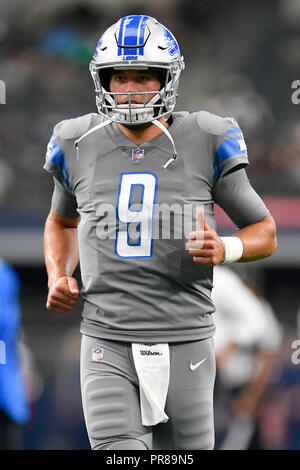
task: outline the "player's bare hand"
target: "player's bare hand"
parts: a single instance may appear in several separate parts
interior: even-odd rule
[[[217,234],[214,229],[209,226],[205,218],[203,210],[199,210],[197,214],[198,221],[200,229],[193,231],[189,234],[189,238],[188,242],[189,252],[193,257],[194,262],[213,266],[218,264],[224,259],[225,251],[225,247],[223,242]]]
[[[72,310],[77,301],[79,294],[79,290],[76,279],[71,277],[61,277],[50,287],[47,300],[46,309],[59,313],[65,314],[71,310]]]

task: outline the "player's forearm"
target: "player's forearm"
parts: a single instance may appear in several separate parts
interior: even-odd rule
[[[71,277],[78,263],[79,257],[78,251],[77,228],[64,226],[56,221],[50,216],[49,216],[46,222],[44,236],[44,248],[45,260],[48,276],[48,285],[49,287],[58,279],[65,276]]]
[[[269,256],[277,249],[276,228],[274,220],[271,216],[269,216],[259,222],[246,227],[236,234],[243,242],[243,254],[239,261],[244,262],[258,260]]]

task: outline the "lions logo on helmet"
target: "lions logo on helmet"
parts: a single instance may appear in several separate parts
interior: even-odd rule
[[[101,46],[103,42],[103,36],[101,36],[97,44],[95,51],[95,57],[97,56],[99,51],[100,51]]]
[[[165,36],[166,42],[168,46],[168,50],[171,56],[173,56],[177,51],[178,53],[179,48],[178,44],[176,40],[170,31],[166,28],[165,29]]]
[[[145,15],[131,15],[123,18],[107,29],[101,37],[96,47],[95,53],[90,64],[90,71],[95,84],[96,100],[97,108],[99,113],[112,121],[126,124],[135,125],[156,120],[163,116],[167,119],[175,107],[180,74],[184,67],[184,61],[177,42],[172,33],[155,19]],[[152,68],[159,69],[163,78],[162,87],[159,91],[144,92],[144,104],[137,104],[131,103],[132,92],[128,92],[128,104],[117,104],[116,94],[109,90],[109,78],[111,69],[145,69]],[[155,93],[155,95],[147,104],[147,95]]]

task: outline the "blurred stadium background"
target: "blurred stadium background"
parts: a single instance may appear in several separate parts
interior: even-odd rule
[[[54,124],[63,119],[96,111],[93,83],[88,70],[88,65],[99,37],[108,26],[124,15],[144,13],[155,17],[173,31],[181,47],[186,63],[186,69],[182,75],[176,109],[193,111],[204,109],[225,116],[235,116],[244,131],[251,164],[247,171],[250,181],[266,202],[278,225],[278,250],[272,257],[244,268],[243,276],[258,280],[284,330],[284,340],[277,362],[276,373],[260,413],[261,447],[267,449],[300,449],[300,413],[299,384],[300,366],[292,363],[292,342],[300,337],[299,307],[300,303],[300,106],[292,103],[292,82],[300,78],[300,0],[250,0],[225,2],[216,0],[50,0],[0,0],[0,79],[6,83],[6,104],[0,104],[0,256],[14,265],[21,281],[22,336],[31,404],[31,419],[24,429],[24,449],[85,449],[89,447],[83,424],[79,388],[79,370],[78,365],[80,304],[68,317],[46,311],[47,282],[42,249],[43,224],[49,210],[53,186],[51,178],[42,169],[46,147]],[[218,233],[229,234],[233,225],[217,207]]]

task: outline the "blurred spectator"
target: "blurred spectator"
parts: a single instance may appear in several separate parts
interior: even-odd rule
[[[79,368],[81,335],[78,329],[78,325],[75,325],[64,338],[60,348],[61,352],[59,357],[63,358],[57,365],[55,382],[54,383],[54,407],[53,412],[55,420],[55,426],[54,435],[52,439],[53,443],[57,443],[55,448],[62,448],[61,445],[68,449],[90,449],[90,445],[86,429],[82,406],[80,386],[80,372]],[[59,442],[60,436],[64,436],[63,442]]]
[[[2,160],[0,160],[0,204],[2,204],[5,199],[7,194],[15,181],[15,177],[14,173],[12,169],[7,163]]]
[[[267,187],[271,184],[277,188],[281,194],[294,195],[300,195],[300,120],[287,122],[283,125],[271,149],[269,158],[270,162],[269,174],[264,182]]]
[[[274,118],[270,107],[266,101],[257,91],[252,81],[247,77],[241,74],[236,73],[222,77],[218,83],[218,88],[213,98],[209,100],[208,106],[211,111],[222,116],[233,116],[239,123],[246,135],[248,140],[253,140],[259,137],[266,139],[274,123]]]
[[[259,420],[260,438],[264,449],[269,450],[300,450],[300,373],[299,364],[293,364],[291,356],[294,350],[290,348],[295,338],[295,330],[285,335],[279,362],[274,382],[267,392],[262,405],[259,416]]]
[[[239,276],[226,266],[217,266],[214,271],[214,286],[212,294],[216,309],[215,315],[216,333],[214,338],[217,364],[217,374],[215,400],[216,448],[240,450],[252,448],[261,448],[257,439],[257,418],[262,399],[269,385],[281,343],[282,337],[282,329],[275,317],[271,307],[263,298],[258,298],[243,282]]]
[[[20,328],[20,308],[18,299],[19,289],[19,281],[14,269],[2,260],[0,260],[0,337],[2,349],[0,368],[0,450],[18,449],[22,449],[22,427],[29,421],[30,413],[26,386],[22,370],[22,359],[20,356],[19,342]]]

